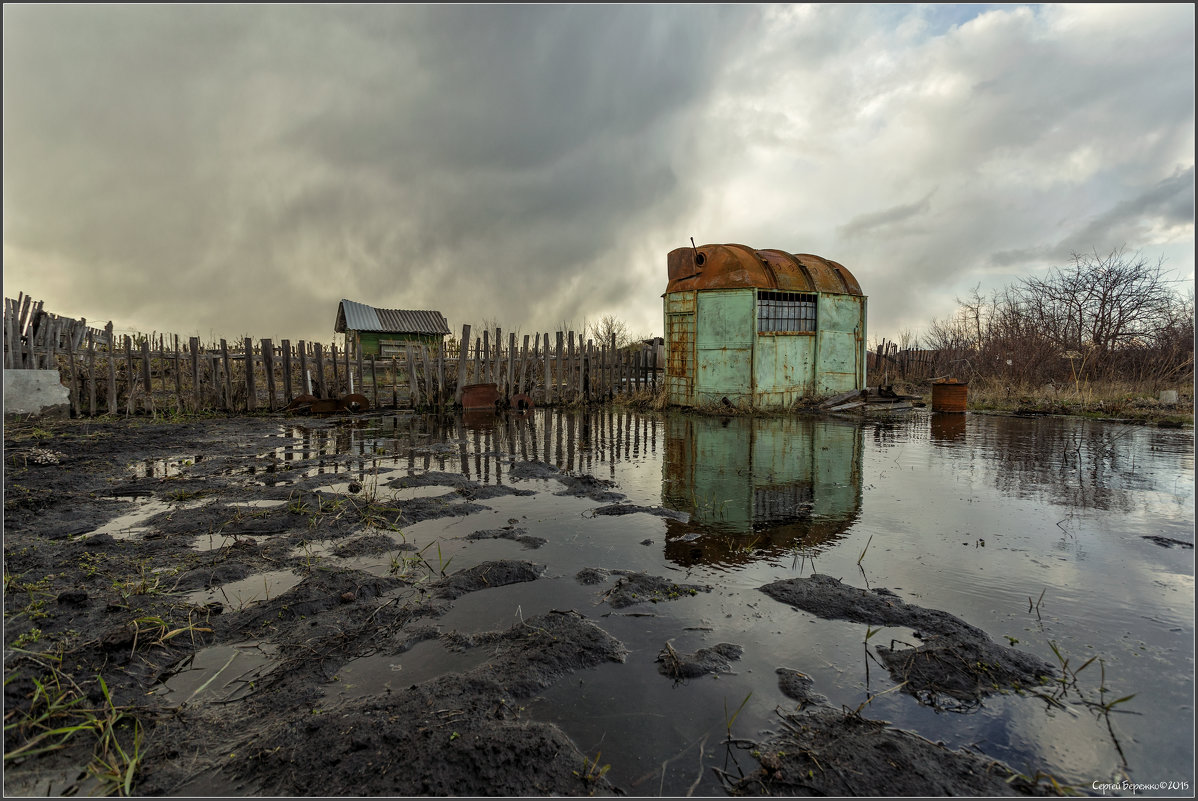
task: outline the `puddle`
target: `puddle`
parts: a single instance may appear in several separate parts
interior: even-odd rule
[[[272,508],[286,505],[289,502],[285,499],[274,500],[266,499],[253,500],[241,502],[231,502],[227,504],[229,507],[238,508],[253,508],[257,509],[264,508]]]
[[[150,694],[165,697],[168,703],[175,706],[200,702],[227,701],[243,697],[253,690],[253,683],[273,660],[277,647],[268,643],[249,642],[230,646],[215,646],[203,649],[186,657],[170,671],[170,677],[154,688]]]
[[[326,697],[349,698],[377,695],[397,689],[411,686],[450,673],[465,673],[486,662],[491,655],[490,650],[484,646],[460,652],[448,650],[438,639],[420,641],[406,651],[395,655],[377,655],[356,659],[347,663],[338,671],[337,678],[326,690]]]
[[[118,540],[129,540],[137,538],[151,530],[145,523],[156,516],[169,511],[179,511],[196,508],[211,503],[213,499],[202,499],[182,504],[171,501],[163,501],[144,497],[133,499],[134,508],[94,530],[83,535],[85,537],[107,534]]]
[[[185,603],[202,606],[212,602],[220,602],[234,611],[239,610],[258,602],[274,598],[298,584],[304,577],[291,570],[280,570],[261,573],[240,580],[190,593],[184,599]]]

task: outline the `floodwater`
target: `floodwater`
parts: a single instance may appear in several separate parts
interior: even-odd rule
[[[974,748],[1030,776],[1040,771],[1090,792],[1101,782],[1176,783],[1140,795],[1191,795],[1194,787],[1194,432],[1071,419],[913,413],[899,420],[860,422],[814,418],[758,419],[539,409],[526,416],[447,420],[400,416],[359,418],[330,430],[289,426],[271,443],[279,460],[349,452],[359,459],[327,468],[335,489],[355,482],[385,498],[389,479],[435,471],[537,492],[478,501],[486,511],[414,524],[401,537],[458,570],[492,559],[526,559],[548,566],[542,579],[465,595],[439,623],[446,633],[504,629],[550,609],[577,609],[625,644],[628,660],[573,674],[526,703],[525,714],[557,724],[630,795],[723,795],[712,766],[735,776],[756,766],[747,752],[724,746],[727,736],[759,740],[778,727],[777,712],[795,705],[777,689],[778,667],[806,672],[829,702],[878,718],[954,748]],[[914,642],[911,630],[885,628],[868,639],[865,625],[816,618],[775,601],[758,590],[765,583],[815,573],[830,575],[856,587],[890,588],[908,603],[948,611],[1006,644],[1075,670],[1092,658],[1059,707],[1029,694],[993,695],[976,707],[934,710],[899,690],[870,650],[893,639]],[[430,640],[405,654],[348,663],[330,695],[360,696],[449,670],[468,670],[476,661]],[[585,585],[574,577],[583,568],[640,571],[712,589],[688,598],[615,610],[600,600],[608,585]],[[512,478],[513,464],[541,460],[568,472],[610,480],[630,504],[686,512],[687,521],[642,512],[618,516],[593,515],[602,502],[563,495],[558,481]],[[657,672],[656,658],[668,643],[680,653],[731,642],[745,649],[726,674],[677,683]],[[465,540],[467,534],[512,524],[547,543],[533,550],[509,539]],[[341,560],[384,575],[393,562],[382,555]],[[1101,705],[1132,695],[1103,714]]]

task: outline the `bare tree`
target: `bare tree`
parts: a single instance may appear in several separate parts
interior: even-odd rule
[[[1168,318],[1174,298],[1166,280],[1163,258],[1153,264],[1139,253],[1127,256],[1122,248],[1117,248],[1105,256],[1073,254],[1071,267],[1053,269],[1043,278],[1022,278],[1014,289],[1014,299],[1023,314],[1063,350],[1085,352],[1093,350],[1095,365],[1106,361],[1119,346],[1154,337]]]
[[[587,335],[594,339],[597,343],[602,343],[609,346],[614,339],[616,348],[622,348],[630,344],[630,336],[626,323],[611,314],[604,316],[597,322],[591,325]]]

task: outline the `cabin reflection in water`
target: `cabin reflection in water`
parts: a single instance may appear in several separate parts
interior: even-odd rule
[[[668,519],[665,554],[672,562],[684,566],[699,564],[741,564],[786,553],[819,550],[843,536],[861,514],[863,433],[859,425],[824,419],[671,416],[664,421],[666,446],[664,455],[662,505],[691,515],[687,523]]]

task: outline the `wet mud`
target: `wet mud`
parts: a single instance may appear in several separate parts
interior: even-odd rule
[[[352,458],[344,453],[281,454],[270,439],[281,419],[249,418],[172,423],[139,421],[10,423],[5,427],[5,790],[10,796],[129,791],[142,795],[498,795],[519,796],[620,794],[596,756],[581,750],[557,724],[532,718],[525,708],[540,693],[583,681],[591,671],[624,667],[629,648],[611,633],[608,615],[632,616],[709,593],[712,587],[602,564],[579,572],[574,583],[594,594],[591,607],[523,615],[508,627],[473,632],[447,622],[457,603],[544,580],[547,565],[523,559],[489,559],[462,569],[407,541],[402,529],[486,511],[485,500],[546,493],[591,499],[614,514],[667,512],[629,504],[611,481],[567,473],[545,462],[512,462],[502,486],[426,469],[384,482],[388,490],[428,494],[390,497],[336,469]],[[724,787],[730,794],[985,795],[1027,791],[995,762],[956,752],[824,704],[808,676],[782,667],[778,686],[801,707],[785,718],[785,731],[755,747],[760,769]],[[821,576],[763,586],[772,599],[822,617],[917,629],[923,643],[877,650],[898,682],[928,703],[963,702],[1049,674],[1047,665],[990,642],[982,632],[949,614],[908,605],[887,590],[862,591]],[[726,642],[682,653],[667,641],[657,660],[658,672],[678,682],[707,680],[734,668],[745,648]],[[530,550],[547,544],[512,519],[502,528],[480,528],[457,538],[474,549],[510,539]],[[963,660],[987,664],[984,676],[943,667]],[[334,435],[338,421],[312,420],[304,424]],[[391,664],[386,682],[372,678],[374,666]],[[359,559],[381,561],[383,569],[356,566]]]
[[[903,644],[876,645],[878,655],[902,690],[931,706],[961,711],[975,707],[985,696],[1004,691],[1036,686],[1058,674],[1053,666],[1032,655],[993,642],[986,633],[951,614],[906,603],[888,589],[861,590],[825,575],[815,574],[809,577],[790,579],[766,585],[760,589],[774,599],[825,619],[837,619],[879,627],[905,627],[913,630],[921,645]]]

